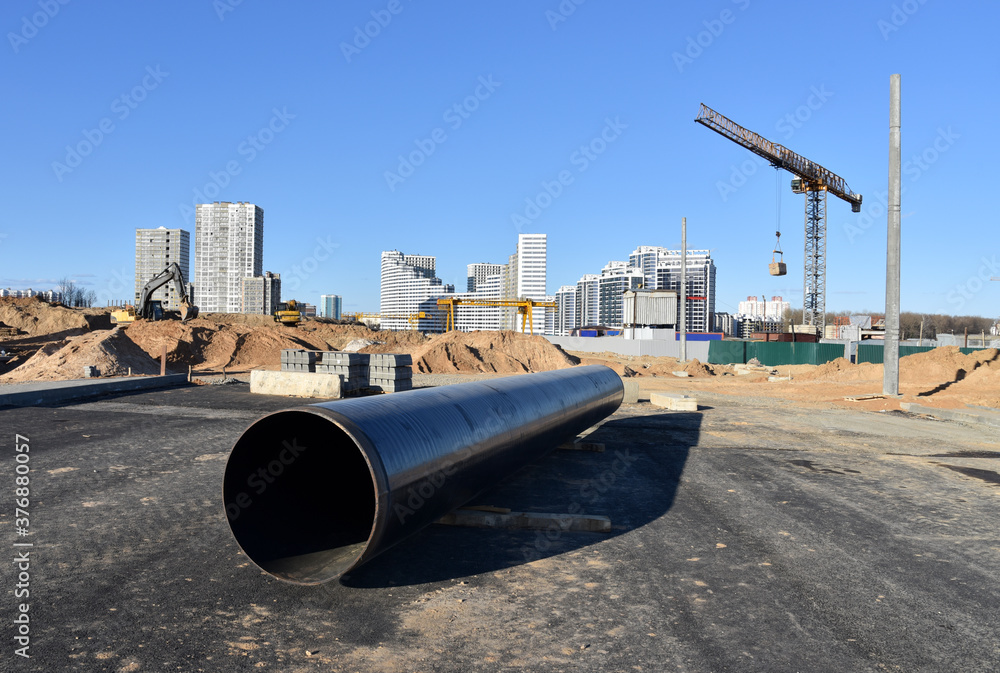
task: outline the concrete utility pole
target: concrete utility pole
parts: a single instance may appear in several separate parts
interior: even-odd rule
[[[686,338],[686,303],[687,299],[686,278],[686,217],[682,217],[681,265],[680,291],[678,297],[680,341],[680,361],[685,363],[687,359]]]
[[[899,396],[899,349],[901,237],[900,226],[901,200],[901,153],[900,74],[892,74],[890,80],[890,122],[888,222],[886,283],[885,332],[883,360],[884,364],[883,394],[889,396]]]

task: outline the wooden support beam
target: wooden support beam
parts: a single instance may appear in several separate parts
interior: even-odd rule
[[[611,532],[611,523],[609,517],[596,515],[576,515],[553,513],[511,512],[503,513],[479,509],[463,508],[449,513],[435,523],[445,525],[484,528],[532,530],[555,530],[579,532]]]

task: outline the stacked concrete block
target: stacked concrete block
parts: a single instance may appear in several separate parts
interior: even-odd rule
[[[312,351],[301,349],[283,349],[281,357],[281,371],[292,372],[312,372],[316,371],[315,367],[320,351]]]
[[[335,374],[343,376],[342,393],[356,392],[366,387],[368,383],[369,354],[330,351],[320,353],[322,357],[315,365],[315,371],[319,373]]]
[[[368,386],[370,390],[382,392],[398,392],[412,389],[412,356],[405,354],[372,354],[369,361]]]

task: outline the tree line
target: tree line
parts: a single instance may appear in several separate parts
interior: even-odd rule
[[[964,334],[967,328],[969,334],[990,333],[991,328],[998,320],[979,316],[957,316],[942,314],[932,314],[913,312],[900,312],[901,338],[918,338],[922,333],[924,338],[933,338],[938,334]],[[826,325],[834,324],[836,319],[856,315],[871,316],[873,324],[884,315],[867,311],[836,311],[826,313]],[[784,318],[784,327],[786,331],[791,324],[801,324],[803,319],[803,310],[800,308],[787,311]]]
[[[58,282],[55,290],[61,294],[61,303],[70,307],[92,307],[97,298],[94,290],[85,290],[77,285],[66,276]]]

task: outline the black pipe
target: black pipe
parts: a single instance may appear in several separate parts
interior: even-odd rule
[[[279,579],[300,584],[318,584],[335,579],[461,505],[526,464],[615,412],[622,402],[625,389],[619,376],[607,366],[585,366],[391,394],[321,403],[269,414],[251,425],[235,443],[225,469],[223,493],[228,521],[239,546],[256,565]]]

